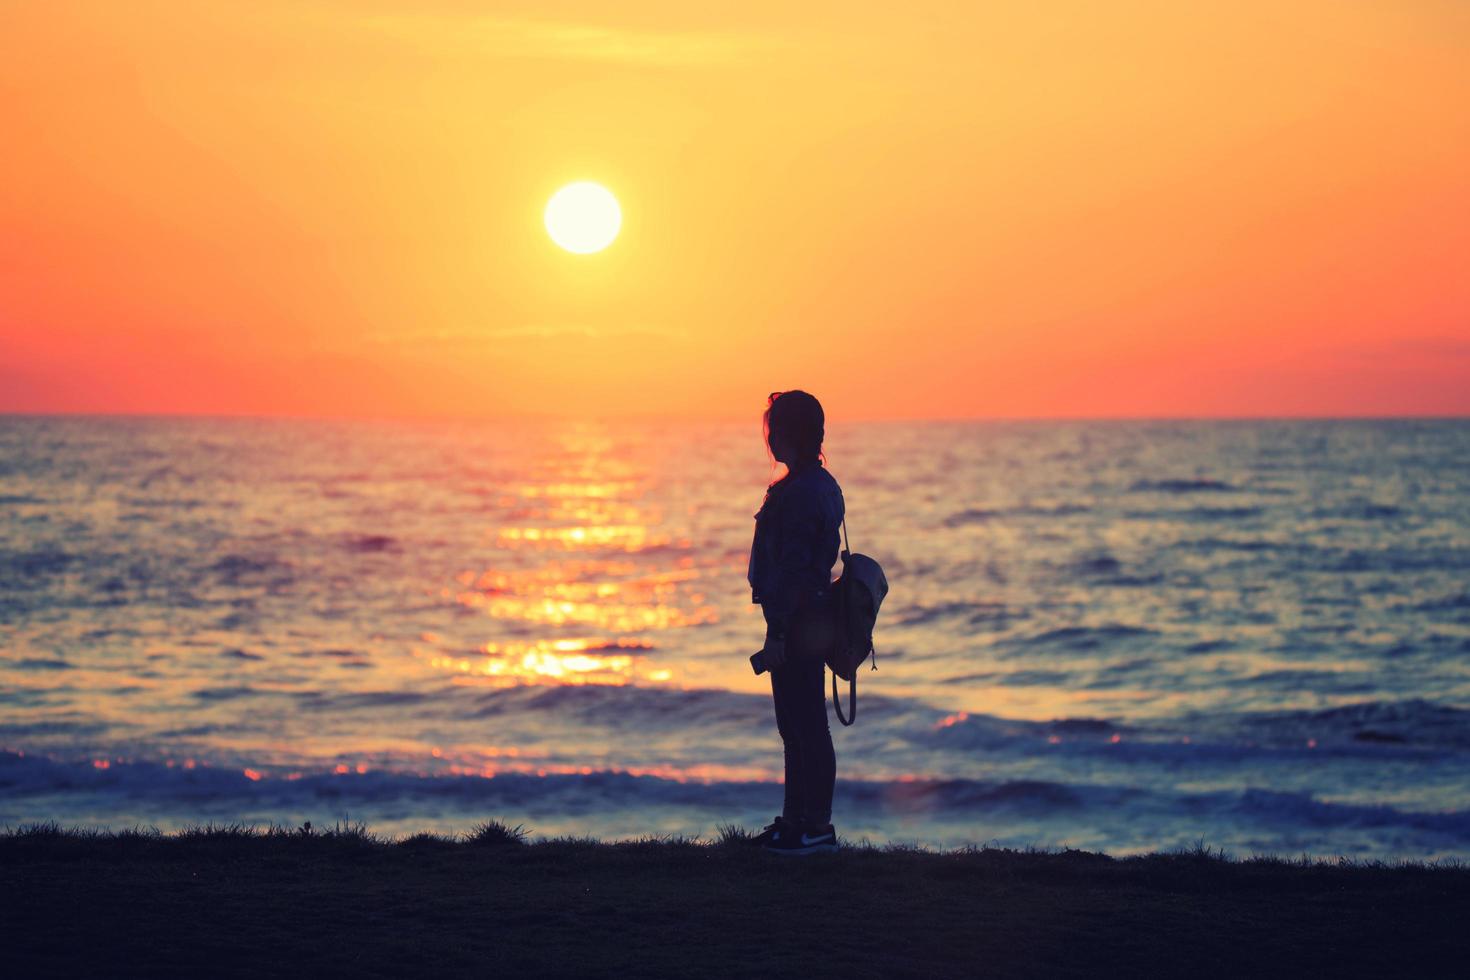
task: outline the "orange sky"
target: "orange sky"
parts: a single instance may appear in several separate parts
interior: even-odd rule
[[[958,3],[473,3],[468,1],[0,2],[0,410],[365,415],[751,415],[773,388],[806,387],[837,417],[1470,414],[1470,5],[1457,0],[1140,0]],[[541,208],[554,189],[577,178],[602,181],[622,200],[624,233],[608,252],[578,257],[556,249],[541,227]]]

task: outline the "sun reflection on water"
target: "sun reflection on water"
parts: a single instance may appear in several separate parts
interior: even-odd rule
[[[415,655],[427,661],[430,667],[454,674],[454,683],[475,683],[509,687],[524,684],[589,684],[622,685],[638,682],[667,683],[674,673],[666,668],[653,667],[642,654],[628,651],[645,651],[654,648],[650,641],[636,637],[621,637],[611,640],[584,638],[540,639],[527,642],[486,643],[472,656],[448,654],[430,650],[415,649]]]
[[[607,562],[552,563],[524,571],[464,572],[456,580],[466,588],[450,593],[458,604],[483,610],[493,618],[549,625],[582,625],[622,633],[644,630],[662,630],[717,622],[719,615],[704,593],[693,586],[704,572],[686,557],[672,569],[643,573],[629,563]]]
[[[490,549],[484,565],[460,570],[436,596],[495,625],[487,635],[423,635],[423,645],[411,648],[415,659],[433,671],[449,675],[453,684],[490,686],[669,685],[676,681],[676,670],[663,663],[649,634],[717,623],[720,617],[704,578],[717,559],[696,557],[689,531],[646,495],[657,479],[657,452],[615,440],[596,427],[578,427],[560,433],[524,464],[521,477],[499,489],[484,537]]]
[[[688,548],[690,542],[686,539],[676,540],[670,536],[655,533],[651,528],[636,524],[609,524],[560,527],[505,527],[497,531],[497,541],[501,546],[510,547],[521,544],[569,550],[592,548],[638,552],[659,548],[674,547]]]
[[[760,782],[774,782],[774,773],[761,767],[702,764],[680,766],[664,765],[611,767],[555,763],[513,763],[475,766],[456,764],[444,768],[446,774],[456,776],[475,776],[492,779],[504,775],[524,775],[541,777],[563,775],[589,775],[598,774],[656,778],[681,783],[711,783],[733,781]]]
[[[541,484],[529,483],[520,485],[517,489],[522,498],[553,498],[562,499],[589,498],[604,499],[634,496],[641,488],[639,481],[623,481],[561,482]]]

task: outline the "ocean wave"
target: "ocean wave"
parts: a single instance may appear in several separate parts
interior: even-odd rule
[[[18,660],[0,660],[0,664],[12,669],[33,671],[38,670],[49,671],[74,669],[74,665],[64,660],[55,658],[22,658]]]
[[[896,812],[950,813],[984,811],[1002,808],[1032,812],[1047,812],[1084,806],[1085,794],[1072,786],[1043,780],[1011,780],[994,782],[962,779],[948,780],[905,780],[886,782],[853,782],[844,787],[843,796],[858,805]]]
[[[613,811],[692,810],[714,814],[742,812],[778,790],[775,782],[752,780],[690,780],[612,770],[544,774],[504,772],[487,775],[453,775],[374,771],[278,775],[249,768],[167,766],[149,762],[70,762],[0,751],[0,820],[25,820],[28,799],[43,800],[50,818],[67,812],[56,803],[69,798],[85,813],[103,809],[168,815],[210,813],[283,814],[397,813],[418,805],[437,819],[450,814],[512,813],[539,816],[605,814]],[[1351,803],[1258,787],[1202,793],[1169,792],[1128,785],[1108,785],[1035,779],[842,779],[834,802],[849,818],[868,820],[921,815],[928,820],[954,824],[1019,816],[1038,821],[1145,820],[1152,826],[1244,825],[1297,831],[1347,828],[1411,830],[1470,842],[1470,811],[1425,812],[1384,805]]]
[[[258,690],[248,685],[234,685],[236,686],[195,689],[192,693],[193,697],[199,700],[208,702],[231,700],[239,698],[268,694],[269,692]]]
[[[220,655],[223,657],[251,661],[260,661],[265,659],[262,655],[236,648],[222,650]]]
[[[0,751],[0,784],[9,798],[79,793],[189,802],[203,799],[299,806],[324,801],[341,804],[427,799],[472,806],[496,804],[538,808],[693,806],[739,809],[753,793],[764,793],[776,782],[763,780],[680,779],[608,769],[569,773],[499,772],[487,775],[445,775],[387,771],[291,773],[284,776],[248,767],[226,767],[201,764],[171,767],[153,762],[66,762],[37,756]],[[1100,791],[1041,780],[907,779],[888,780],[842,780],[838,794],[847,805],[900,812],[943,810],[961,812],[1007,807],[1039,810],[1081,806]]]
[[[109,731],[111,727],[104,723],[88,721],[49,718],[31,721],[0,721],[0,736],[19,741],[39,737],[63,735],[76,739],[99,736]],[[28,706],[38,706],[46,703],[43,699],[17,698],[0,692],[0,703],[20,704]]]
[[[1016,518],[1031,518],[1035,517],[1048,518],[1071,516],[1090,512],[1090,507],[1074,504],[1059,504],[1050,506],[1017,505],[1013,507],[991,508],[968,508],[955,512],[944,519],[944,525],[951,528],[992,521]]]
[[[45,584],[41,579],[60,574],[69,569],[76,560],[75,556],[54,547],[42,547],[26,551],[0,550],[0,578],[9,588],[40,587]]]
[[[1421,601],[1412,607],[1415,611],[1426,612],[1457,611],[1470,611],[1470,593],[1462,592],[1457,594],[1442,596]]]
[[[574,685],[566,686],[525,686],[492,690],[479,696],[473,714],[479,717],[515,717],[528,713],[549,713],[569,722],[620,729],[667,730],[686,727],[690,732],[720,722],[747,724],[759,711],[768,710],[769,698],[764,695],[743,694],[715,688],[682,689],[628,685]],[[865,708],[875,703],[871,696],[865,696]]]
[[[300,705],[305,710],[353,710],[439,703],[439,698],[433,692],[388,690],[384,691],[370,691],[326,693],[316,691],[304,692],[298,696]]]
[[[1382,682],[1371,672],[1327,669],[1314,670],[1305,669],[1282,669],[1261,672],[1233,678],[1223,682],[1229,687],[1255,691],[1273,687],[1286,691],[1307,690],[1327,694],[1371,694],[1382,689]]]
[[[1026,757],[1041,748],[1051,752],[1069,752],[1096,744],[1115,750],[1123,736],[1133,737],[1138,731],[1114,720],[1090,717],[1060,718],[1043,721],[1011,719],[962,711],[943,716],[926,724],[923,728],[906,728],[901,734],[917,744],[967,754],[978,752],[1007,752]]]
[[[1429,547],[1399,547],[1395,546],[1373,550],[1361,549],[1330,552],[1320,566],[1325,571],[1352,573],[1371,572],[1390,574],[1413,572],[1452,574],[1457,570],[1470,572],[1470,549]]]
[[[1061,627],[1028,636],[1007,638],[998,645],[1017,648],[1006,656],[1014,656],[1036,651],[1057,650],[1072,652],[1089,652],[1131,641],[1158,636],[1157,631],[1143,627],[1115,623],[1096,626],[1073,626]]]
[[[1323,518],[1338,518],[1363,521],[1388,520],[1404,516],[1403,508],[1394,505],[1382,504],[1364,500],[1357,500],[1335,506],[1319,508],[1312,512],[1314,517]]]
[[[1175,494],[1234,492],[1240,492],[1241,488],[1223,481],[1206,478],[1197,478],[1179,479],[1138,480],[1129,487],[1130,492],[1166,493]]]
[[[1158,584],[1164,580],[1161,573],[1137,574],[1127,574],[1121,561],[1107,552],[1097,552],[1078,556],[1064,566],[1066,576],[1071,577],[1085,577],[1093,584],[1099,586],[1126,587],[1144,587]]]
[[[296,578],[296,572],[291,563],[271,556],[256,556],[231,553],[220,557],[208,566],[207,570],[215,574],[225,584],[232,586],[255,586],[263,584],[278,588],[292,584]]]
[[[966,617],[972,622],[987,621],[1000,617],[1008,617],[1014,614],[999,604],[977,601],[951,601],[931,605],[913,604],[898,608],[890,620],[885,612],[885,620],[893,625],[909,626],[926,624],[951,617]]]
[[[1217,537],[1206,537],[1197,539],[1177,541],[1170,546],[1177,549],[1206,552],[1219,551],[1263,552],[1277,550],[1299,550],[1303,547],[1298,544],[1291,544],[1255,539],[1229,539]]]
[[[1470,839],[1470,810],[1439,812],[1406,811],[1389,805],[1370,805],[1325,801],[1304,793],[1294,793],[1251,787],[1240,792],[1215,796],[1241,815],[1299,826],[1338,828],[1343,827],[1375,828],[1398,827],[1435,832],[1462,839]]]
[[[1470,751],[1470,710],[1420,699],[1407,699],[1398,701],[1372,700],[1322,710],[1245,713],[1216,720],[1245,735],[1258,740],[1298,743],[1312,738],[1320,744],[1330,741],[1404,745]]]
[[[1122,566],[1120,561],[1112,555],[1105,553],[1098,553],[1079,557],[1072,562],[1071,567],[1076,574],[1088,576],[1109,575],[1115,574],[1121,570]]]
[[[1155,521],[1168,520],[1191,522],[1200,522],[1246,520],[1264,516],[1268,512],[1265,508],[1257,506],[1241,506],[1237,507],[1192,507],[1177,509],[1126,510],[1123,515],[1127,519]]]
[[[160,497],[120,496],[117,502],[128,507],[145,509],[150,508],[157,508],[171,513],[175,511],[186,511],[215,505],[213,501],[195,498]]]
[[[1037,670],[1022,670],[1010,672],[994,671],[982,672],[951,676],[938,682],[948,685],[985,683],[1003,686],[1063,686],[1074,683],[1074,676],[1070,672]]]
[[[400,544],[394,537],[380,534],[356,534],[348,536],[345,543],[348,550],[360,553],[398,552],[402,550]]]
[[[1009,758],[1031,758],[1043,751],[1056,758],[1094,759],[1124,768],[1139,763],[1187,766],[1251,767],[1261,763],[1282,762],[1295,766],[1327,758],[1351,760],[1449,761],[1470,749],[1470,711],[1421,701],[1371,702],[1320,711],[1285,712],[1272,714],[1225,712],[1212,715],[1188,714],[1132,724],[1109,718],[1068,718],[1034,721],[958,712],[932,720],[909,717],[894,734],[929,750],[944,750],[968,757],[976,753],[1000,753]],[[976,675],[974,679],[1000,685],[1006,675]],[[1023,671],[1007,682],[1046,681]]]

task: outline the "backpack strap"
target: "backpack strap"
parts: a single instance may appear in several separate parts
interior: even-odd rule
[[[856,671],[854,671],[850,684],[849,709],[850,715],[844,716],[840,700],[837,683],[838,679],[835,670],[832,675],[832,695],[834,708],[841,723],[845,726],[850,726],[854,723],[856,716]]]
[[[850,682],[849,705],[849,715],[844,715],[840,701],[837,683],[838,679],[836,672],[832,672],[832,691],[833,705],[840,722],[845,726],[850,726],[855,722],[856,714],[856,669]],[[851,553],[845,522],[845,507],[841,524],[843,540],[843,547],[842,556],[844,563]]]

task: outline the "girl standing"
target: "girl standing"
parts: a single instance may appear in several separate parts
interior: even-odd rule
[[[838,844],[831,818],[836,762],[826,711],[824,645],[834,641],[825,606],[839,549],[839,528],[845,511],[840,486],[823,465],[824,413],[817,398],[801,390],[771,393],[763,418],[765,441],[772,458],[788,467],[785,476],[770,485],[758,514],[748,573],[753,602],[761,605],[766,625],[764,659],[770,673],[777,728],[783,743],[785,767],[783,812],[752,841],[776,853],[795,855],[836,851]]]

